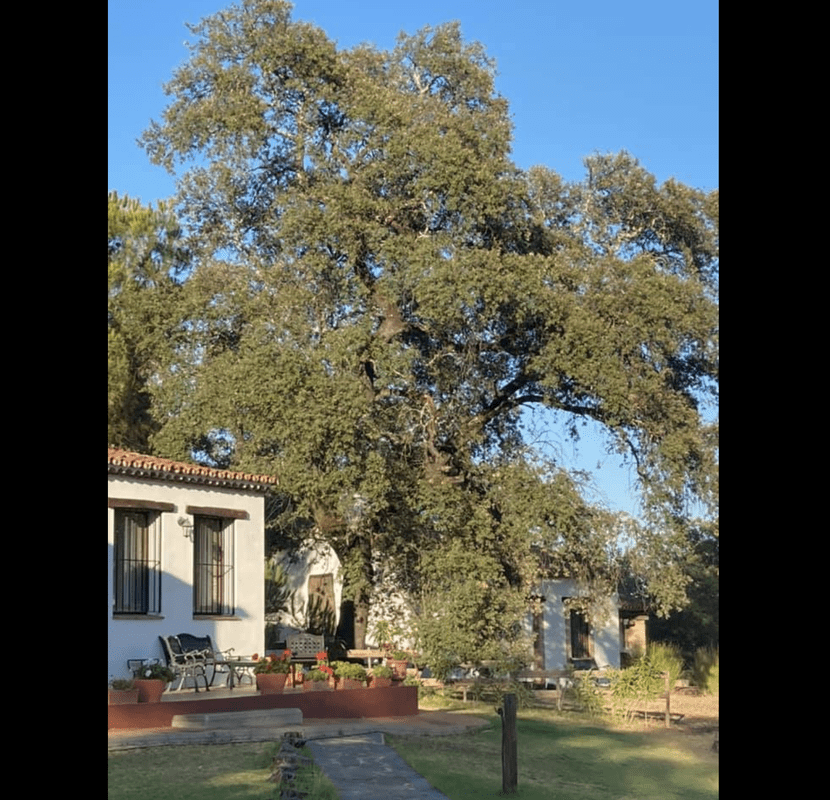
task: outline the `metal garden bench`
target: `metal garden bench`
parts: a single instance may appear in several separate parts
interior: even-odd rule
[[[229,676],[231,668],[227,661],[234,648],[224,651],[216,650],[209,635],[200,637],[185,633],[172,636],[159,636],[167,664],[182,680],[182,687],[187,676],[193,678],[196,692],[198,692],[198,677],[205,681],[205,690],[209,692],[209,686],[213,685],[217,674]],[[209,682],[208,680],[208,668],[212,669]]]

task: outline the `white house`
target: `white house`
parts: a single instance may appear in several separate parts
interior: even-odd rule
[[[631,647],[633,616],[626,613],[618,595],[608,598],[603,608],[595,608],[593,620],[569,608],[566,601],[582,594],[576,582],[570,579],[544,580],[535,593],[533,608],[526,621],[527,631],[535,640],[531,661],[533,670],[557,670],[590,665],[619,668],[621,656]],[[300,613],[294,615],[284,612],[280,616],[282,637],[294,630],[302,629],[304,620],[301,614],[315,594],[321,595],[320,600],[335,612],[335,622],[339,621],[342,583],[340,575],[340,561],[329,546],[319,543],[301,548],[292,558],[288,569],[289,585]],[[374,640],[375,626],[394,605],[405,618],[405,599],[397,596],[390,587],[381,592],[387,604],[382,608],[373,607],[369,619],[369,643],[374,646],[381,644]],[[637,624],[636,632],[642,637],[642,647],[645,642],[644,616],[636,616]],[[632,605],[628,611],[640,607]]]
[[[108,448],[108,676],[129,678],[128,659],[163,658],[159,636],[189,633],[198,636],[210,635],[216,649],[232,649],[241,656],[264,651],[264,496],[277,478],[215,469]]]
[[[533,668],[540,670],[559,670],[574,666],[594,664],[596,668],[620,667],[621,638],[620,605],[617,595],[609,598],[603,609],[595,609],[594,618],[589,621],[586,616],[568,607],[567,599],[580,597],[580,590],[576,582],[570,579],[544,580],[535,592],[534,607],[527,624],[535,637],[533,657]]]

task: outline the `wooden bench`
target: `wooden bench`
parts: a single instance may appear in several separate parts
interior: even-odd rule
[[[348,649],[345,656],[349,659],[359,660],[368,662],[368,667],[372,668],[374,659],[380,661],[387,655],[385,651],[377,649]]]

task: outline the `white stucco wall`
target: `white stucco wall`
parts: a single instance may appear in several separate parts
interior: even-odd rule
[[[572,579],[544,581],[537,590],[546,598],[542,618],[542,630],[544,649],[544,669],[551,670],[564,669],[568,668],[569,639],[567,621],[569,613],[562,598],[575,597],[581,594],[577,585]],[[591,625],[593,656],[598,668],[609,666],[618,668],[620,663],[620,649],[619,618],[617,597],[609,599],[607,617],[603,620],[595,620]],[[531,623],[529,619],[526,626],[531,630]]]
[[[109,475],[108,497],[112,498],[173,503],[176,511],[160,513],[161,533],[161,618],[121,619],[113,617],[114,593],[113,583],[115,510],[108,507],[108,677],[129,677],[126,660],[134,658],[164,658],[157,636],[184,633],[200,636],[210,635],[216,647],[223,650],[233,647],[236,654],[247,655],[264,652],[264,590],[263,567],[264,541],[264,498],[257,493],[232,489],[216,488],[194,484],[140,479]],[[193,542],[185,536],[176,519],[186,515],[185,506],[208,507],[247,511],[249,519],[234,519],[234,569],[236,614],[232,617],[194,618],[193,613]]]
[[[308,595],[308,580],[311,575],[333,575],[335,625],[339,624],[342,593],[341,563],[333,550],[326,542],[305,542],[296,553],[283,552],[276,556],[276,560],[285,566],[287,578],[287,588],[292,594],[292,608],[279,613],[280,636],[281,640],[291,633],[306,630]]]

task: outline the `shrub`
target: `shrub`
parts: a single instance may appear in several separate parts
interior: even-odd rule
[[[590,716],[601,716],[604,712],[604,699],[602,694],[599,690],[593,677],[589,670],[588,674],[574,680],[574,691],[577,701]]]
[[[342,679],[346,678],[361,681],[365,681],[366,677],[366,669],[360,664],[343,661],[336,661],[331,664],[337,677]]]
[[[696,649],[692,674],[694,684],[705,694],[717,695],[719,691],[719,648],[703,647]]]
[[[457,655],[446,652],[436,650],[432,651],[428,662],[431,673],[435,678],[441,681],[446,681],[449,677],[453,670],[458,665],[459,661]]]
[[[532,688],[525,683],[520,681],[512,681],[498,686],[497,693],[499,706],[503,705],[503,695],[511,693],[516,695],[518,708],[521,709],[532,707],[534,703],[534,697]]]
[[[372,676],[380,678],[391,678],[394,676],[394,672],[391,667],[384,665],[379,665],[372,668]]]
[[[669,673],[669,687],[674,688],[676,682],[680,676],[683,670],[683,658],[679,647],[674,644],[662,643],[654,643],[648,645],[646,654],[653,668],[660,671]]]
[[[320,682],[325,681],[334,676],[334,672],[330,666],[323,664],[318,664],[316,667],[304,673],[304,681]]]
[[[665,681],[662,674],[663,670],[652,665],[650,656],[646,654],[629,667],[618,672],[611,672],[611,686],[612,704],[615,712],[630,718],[635,707],[638,703],[658,698],[665,690]]]
[[[503,697],[507,694],[516,694],[518,708],[523,709],[533,706],[533,690],[522,682],[513,680],[495,681],[476,679],[469,691],[469,695],[477,702],[492,702],[499,706],[503,706]]]

